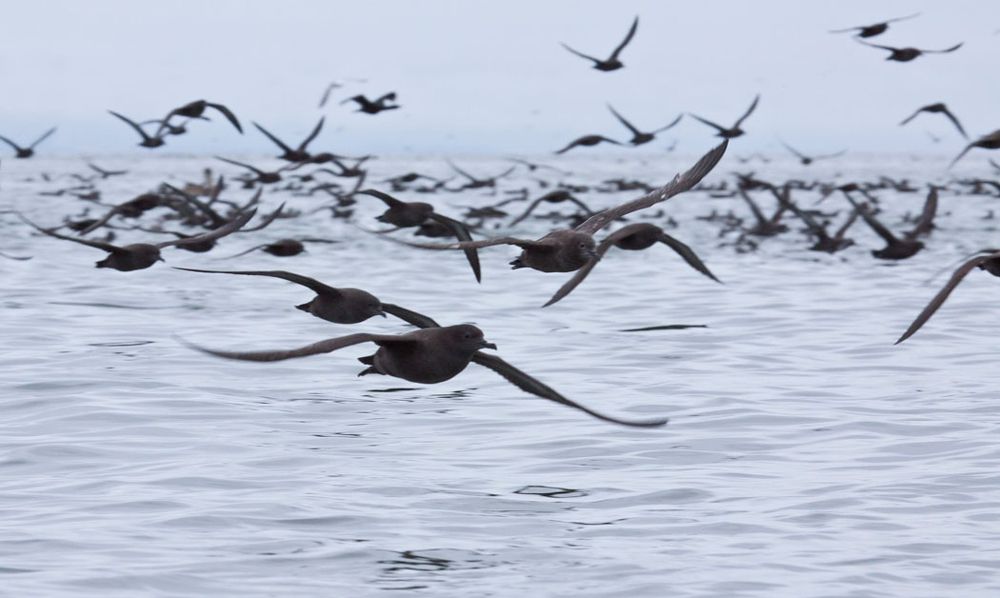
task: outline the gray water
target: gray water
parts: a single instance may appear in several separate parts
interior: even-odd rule
[[[673,233],[694,247],[723,282],[720,286],[690,270],[663,246],[642,252],[612,251],[586,282],[558,305],[539,308],[568,275],[508,270],[511,247],[482,250],[484,282],[477,286],[461,254],[410,250],[321,215],[277,222],[270,230],[226,239],[210,255],[165,250],[166,264],[130,274],[92,268],[103,252],[31,234],[13,215],[2,215],[0,252],[35,256],[28,262],[1,261],[0,372],[0,594],[7,596],[458,596],[923,597],[1000,595],[1000,460],[995,279],[976,271],[922,331],[900,347],[892,344],[945,279],[925,280],[967,252],[998,243],[994,224],[980,219],[996,200],[942,193],[940,222],[927,250],[902,263],[879,262],[867,253],[882,243],[860,222],[852,232],[859,245],[834,256],[809,252],[800,233],[766,240],[751,254],[719,246],[718,226],[694,218],[714,210],[747,213],[741,201],[688,193],[663,205],[681,226]],[[622,428],[522,393],[476,364],[449,382],[425,387],[382,376],[356,377],[366,346],[268,365],[223,361],[193,351],[175,337],[222,349],[289,348],[356,331],[403,332],[408,327],[392,319],[339,327],[293,309],[312,293],[281,280],[183,272],[167,266],[290,269],[338,286],[355,286],[446,323],[475,322],[506,359],[582,404],[623,417],[671,416],[668,427],[648,431]],[[17,207],[42,224],[54,224],[86,202],[36,194],[72,181],[42,182],[36,173],[82,171],[81,160],[4,161],[0,206]],[[206,160],[167,158],[103,161],[133,172],[100,184],[106,202],[123,202],[163,180],[195,180]],[[588,182],[621,175],[664,181],[691,162],[673,157],[660,163],[591,160],[566,163]],[[941,177],[941,162],[841,162],[835,171],[862,178],[885,172],[922,181]],[[233,260],[218,259],[288,234],[341,239],[289,259],[257,253]],[[503,198],[472,190],[430,198],[446,214]],[[441,160],[372,162],[372,180],[411,169],[445,174]],[[881,194],[889,223],[920,208],[925,194]],[[789,163],[756,167],[759,176],[835,176],[823,164],[804,171]],[[382,203],[361,198],[357,223],[373,229]],[[702,324],[708,328],[626,333],[620,329],[667,324]],[[581,195],[598,207],[633,198],[637,193]],[[504,170],[504,162],[464,160],[462,165],[482,174]],[[514,233],[541,235],[551,224],[528,219]],[[290,197],[291,207],[308,211],[327,200]],[[740,167],[728,156],[708,183]],[[523,174],[501,188],[535,185]],[[287,196],[268,194],[269,209]],[[835,196],[820,207],[844,207]]]

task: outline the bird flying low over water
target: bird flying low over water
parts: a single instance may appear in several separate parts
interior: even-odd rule
[[[362,322],[374,316],[393,315],[412,325],[423,328],[437,326],[433,320],[423,315],[392,304],[382,302],[375,296],[361,289],[349,288],[335,288],[309,277],[294,273],[280,270],[262,271],[243,271],[211,270],[175,267],[175,269],[193,272],[272,277],[285,280],[306,287],[316,293],[315,297],[307,303],[295,306],[300,310],[327,321],[340,324],[353,324]]]
[[[830,31],[830,33],[841,33],[857,31],[856,37],[863,38],[868,38],[877,36],[885,32],[888,28],[890,23],[897,22],[917,17],[921,13],[915,13],[910,15],[891,19],[870,25],[850,27],[843,29]]]
[[[121,246],[113,245],[109,243],[61,235],[51,230],[42,228],[19,213],[17,214],[27,225],[48,236],[81,244],[108,252],[109,256],[95,264],[99,268],[110,268],[122,271],[131,271],[147,268],[162,260],[160,250],[167,247],[201,243],[218,239],[239,230],[257,213],[255,209],[238,215],[225,225],[197,236],[152,244],[148,243],[138,243]]]
[[[753,101],[748,109],[735,123],[732,127],[727,128],[708,120],[693,114],[689,115],[697,120],[718,130],[717,136],[727,139],[733,138],[741,136],[746,133],[741,128],[742,123],[751,115],[757,106],[761,95],[758,94]]]
[[[600,71],[613,71],[621,68],[625,65],[619,60],[619,56],[622,51],[635,35],[637,29],[639,18],[636,16],[625,38],[614,50],[610,56],[606,59],[601,60],[575,50],[564,43],[560,43],[565,49],[578,56],[591,61],[594,63],[593,68]]]
[[[472,241],[471,233],[465,224],[436,212],[432,205],[422,202],[404,202],[386,193],[373,189],[364,189],[356,193],[368,195],[378,198],[386,204],[388,209],[376,219],[382,222],[394,225],[399,228],[407,228],[418,227],[428,220],[432,220],[441,224],[448,228],[459,241]],[[464,250],[477,282],[481,282],[481,271],[477,251],[474,247]]]
[[[15,158],[20,159],[26,159],[32,157],[34,154],[34,148],[54,133],[58,128],[53,127],[29,145],[25,147],[20,146],[6,137],[0,136],[0,141],[3,141],[16,151]]]
[[[835,153],[811,156],[807,156],[794,148],[784,141],[780,141],[783,146],[798,158],[803,166],[808,166],[817,160],[828,159],[839,157],[846,153],[847,149]]]
[[[148,148],[154,148],[162,146],[165,142],[162,135],[169,129],[165,129],[161,126],[162,131],[152,136],[145,132],[141,125],[119,113],[108,109],[109,113],[127,124],[140,134],[142,140],[138,145]]]
[[[985,249],[978,252],[976,256],[965,262],[955,270],[951,278],[942,289],[938,292],[921,312],[895,344],[898,344],[906,340],[918,331],[934,314],[942,305],[962,280],[972,271],[977,268],[986,271],[994,276],[1000,277],[1000,249]]]
[[[206,109],[211,108],[219,112],[242,134],[243,130],[241,125],[233,112],[228,108],[222,104],[209,102],[205,100],[196,100],[170,111],[164,118],[160,128],[157,132],[157,136],[161,135],[162,131],[173,116],[181,116],[196,119],[202,118]]]
[[[728,146],[728,139],[706,154],[686,172],[676,175],[671,182],[636,199],[597,213],[573,229],[561,229],[553,231],[538,240],[531,240],[507,237],[478,241],[443,244],[422,244],[396,241],[414,247],[437,250],[479,248],[500,245],[513,245],[522,249],[521,255],[510,263],[514,269],[527,267],[544,272],[569,272],[577,270],[600,258],[596,250],[595,234],[615,221],[633,212],[648,208],[694,187],[711,171],[723,156]]]
[[[969,138],[964,129],[956,117],[950,111],[944,103],[939,102],[924,106],[918,109],[910,116],[900,122],[900,126],[905,125],[911,121],[923,112],[944,114],[954,125],[965,139]]]
[[[280,148],[284,153],[277,158],[291,162],[305,162],[310,161],[312,157],[306,148],[319,134],[325,122],[325,117],[322,117],[314,128],[304,140],[294,149],[290,147],[256,122],[252,123],[257,129]]]
[[[923,50],[911,47],[898,48],[870,43],[858,40],[859,43],[872,47],[889,51],[890,55],[885,59],[890,61],[905,62],[911,61],[924,54],[939,53],[949,53],[961,48],[964,42],[942,50]]]
[[[591,147],[602,143],[608,143],[616,145],[622,145],[621,143],[612,139],[599,135],[592,134],[577,138],[561,149],[553,153],[558,154],[562,154],[567,152],[571,149],[578,146]]]
[[[422,384],[433,384],[450,380],[461,372],[472,362],[491,369],[522,390],[534,395],[584,412],[598,419],[631,427],[658,427],[667,424],[669,420],[665,418],[641,421],[626,420],[605,415],[574,402],[498,357],[482,353],[481,349],[496,349],[496,345],[485,340],[483,332],[475,326],[465,324],[453,326],[425,328],[400,335],[391,335],[358,333],[329,339],[291,350],[240,352],[212,350],[182,341],[193,349],[227,359],[261,362],[278,361],[332,352],[347,347],[369,342],[376,344],[379,348],[374,354],[359,358],[360,362],[367,366],[359,375],[386,375]]]
[[[983,136],[967,145],[951,163],[948,168],[953,166],[969,151],[974,148],[980,148],[993,150],[996,149],[1000,149],[1000,129],[998,129],[989,134]]]
[[[593,258],[575,273],[573,277],[563,285],[543,307],[554,304],[566,296],[582,282],[610,248],[615,247],[626,250],[642,250],[650,247],[658,242],[666,245],[674,251],[691,267],[716,282],[720,282],[689,246],[671,236],[655,225],[647,223],[634,223],[626,226],[612,233],[598,244]]]

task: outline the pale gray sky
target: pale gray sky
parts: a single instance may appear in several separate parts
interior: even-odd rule
[[[504,1],[388,0],[376,2],[185,0],[165,2],[45,0],[30,2],[0,0],[0,77],[4,90],[0,111],[0,133],[26,143],[55,123],[60,131],[42,147],[53,153],[140,153],[135,133],[105,113],[110,108],[134,117],[156,117],[187,101],[204,98],[231,106],[248,128],[254,119],[290,142],[305,134],[324,113],[329,125],[315,147],[344,152],[545,154],[586,132],[624,139],[628,136],[604,106],[609,101],[640,127],[656,128],[687,111],[730,125],[760,92],[760,107],[744,126],[749,135],[738,140],[741,151],[778,150],[777,136],[808,152],[823,153],[847,147],[856,152],[956,152],[964,143],[941,116],[923,115],[905,128],[897,123],[920,105],[944,100],[974,136],[1000,127],[1000,79],[996,76],[1000,46],[1000,3],[992,0],[811,2],[800,0],[721,1]],[[242,137],[222,121],[192,126],[192,135],[170,139],[167,151],[187,153],[252,153],[273,151],[267,141],[250,127]],[[885,61],[886,52],[857,44],[849,34],[833,35],[826,30],[876,22],[920,11],[921,17],[894,25],[874,42],[933,49],[966,42],[955,54],[925,56],[906,64]],[[603,74],[559,46],[560,40],[586,53],[605,55],[622,39],[634,15],[640,15],[638,34],[622,55],[625,69]],[[689,118],[642,151],[659,152],[675,137],[681,149],[703,150],[714,131]],[[397,90],[402,109],[372,117],[336,103],[350,92],[374,95]],[[316,107],[326,83],[353,77],[368,79],[337,91],[325,110]],[[931,144],[927,130],[943,139]]]

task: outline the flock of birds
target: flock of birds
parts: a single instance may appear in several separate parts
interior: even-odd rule
[[[715,130],[722,141],[687,170],[662,187],[640,181],[612,178],[599,187],[571,181],[568,170],[515,158],[506,171],[489,177],[476,176],[449,162],[456,176],[444,179],[417,172],[401,173],[381,181],[381,189],[366,187],[369,156],[349,156],[309,149],[326,124],[322,117],[300,144],[288,144],[256,122],[252,125],[280,149],[285,166],[272,171],[218,156],[219,160],[247,171],[235,179],[253,195],[241,202],[222,197],[229,185],[206,170],[206,180],[179,188],[168,183],[115,206],[101,203],[98,182],[126,173],[88,164],[91,174],[72,174],[79,184],[45,194],[73,196],[88,203],[87,211],[48,228],[16,213],[23,222],[42,235],[106,252],[96,266],[126,272],[154,267],[168,248],[200,253],[212,251],[223,237],[262,231],[277,220],[304,215],[284,204],[257,218],[264,188],[293,197],[322,195],[334,201],[311,213],[329,212],[330,217],[354,223],[354,205],[367,196],[383,202],[387,208],[376,220],[393,228],[371,232],[412,248],[463,252],[477,282],[483,278],[477,251],[492,246],[515,246],[521,252],[509,265],[546,272],[574,273],[542,307],[559,302],[580,285],[611,249],[643,250],[663,243],[696,271],[718,283],[718,279],[692,248],[665,230],[678,225],[668,217],[665,226],[632,220],[640,216],[663,219],[665,214],[650,209],[683,192],[699,192],[714,197],[734,197],[746,202],[750,216],[714,211],[700,219],[720,225],[720,236],[739,251],[753,250],[761,240],[794,230],[782,221],[787,215],[799,219],[811,241],[810,250],[834,254],[854,244],[847,234],[856,221],[864,221],[887,245],[870,253],[877,259],[902,260],[917,254],[933,231],[940,193],[1000,196],[1000,182],[984,179],[956,179],[944,185],[929,185],[922,213],[906,219],[906,231],[895,232],[880,220],[879,192],[917,193],[923,190],[907,181],[883,177],[876,182],[842,184],[794,179],[775,184],[745,172],[711,186],[701,182],[724,156],[731,140],[746,134],[743,127],[760,102],[760,94],[730,127],[693,114],[689,116]],[[358,375],[379,374],[427,384],[450,380],[473,362],[493,370],[523,391],[582,411],[603,420],[630,426],[653,427],[667,424],[667,418],[637,421],[608,416],[573,401],[484,349],[497,349],[478,327],[466,324],[442,326],[426,315],[384,301],[361,289],[333,287],[315,279],[285,270],[229,270],[178,268],[188,272],[277,278],[305,287],[316,296],[295,308],[334,324],[358,324],[373,317],[393,315],[418,329],[399,335],[352,333],[286,351],[222,351],[182,342],[199,351],[228,359],[269,362],[320,354],[363,343],[376,344],[375,353],[359,359],[365,367]],[[110,110],[140,136],[140,146],[152,149],[165,145],[170,137],[186,134],[191,123],[219,114],[242,135],[243,127],[235,113],[222,103],[197,100],[172,109],[164,117],[138,121]],[[503,190],[508,197],[492,205],[471,207],[460,218],[442,214],[432,203],[400,200],[394,194],[435,194],[483,189],[498,194],[501,181],[521,167],[538,183],[537,197],[527,188]],[[985,249],[968,258],[896,342],[903,342],[921,328],[969,273],[978,269],[1000,277],[1000,249]],[[916,17],[911,15],[833,32],[853,32],[860,43],[890,51],[889,60],[907,62],[929,52],[955,52],[962,44],[938,51],[884,46],[864,41],[884,33],[892,23]],[[475,239],[488,225],[509,218],[509,228],[531,217],[560,223],[539,239],[509,236]],[[640,20],[636,17],[622,42],[603,60],[562,44],[570,53],[592,62],[595,70],[606,72],[624,68],[621,55],[637,33]],[[277,257],[298,256],[308,244],[334,241],[306,237],[269,241],[233,257],[260,250]],[[400,108],[395,91],[372,99],[360,94],[343,99],[369,116]],[[610,113],[632,134],[627,145],[642,146],[681,121],[683,114],[658,129],[642,131],[609,104]],[[641,197],[596,211],[576,196],[588,192],[637,192]],[[847,216],[804,207],[792,194],[814,192],[822,199],[842,195]],[[922,106],[899,124],[905,125],[923,113],[944,115],[966,140],[965,128],[943,102]],[[625,145],[603,135],[587,134],[554,153],[606,143]],[[0,136],[23,159],[34,157],[37,147],[57,130],[53,127],[27,147]],[[973,148],[1000,149],[999,130],[968,143],[952,164]],[[809,156],[781,141],[803,166],[844,153]],[[399,230],[413,230],[417,236],[451,240],[444,242],[421,242],[389,236]],[[541,205],[572,205],[574,213],[535,214]],[[114,242],[121,232],[145,234],[145,241],[120,244]],[[774,211],[768,215],[757,196],[761,192],[774,199]],[[343,84],[331,83],[322,94],[321,108]],[[516,217],[506,210],[517,201],[528,204]],[[99,217],[89,216],[89,208],[108,207]],[[153,220],[145,226],[125,225],[125,221]],[[31,258],[0,253],[3,258],[24,260]],[[601,239],[602,230],[624,223]],[[543,170],[563,178],[540,178]],[[164,228],[169,223],[185,227],[183,231]]]

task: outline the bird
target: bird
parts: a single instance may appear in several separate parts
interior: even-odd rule
[[[790,198],[791,188],[786,184],[781,191],[771,186],[770,190],[782,205],[797,216],[804,223],[815,238],[815,242],[809,249],[813,251],[818,251],[832,254],[844,249],[853,245],[854,241],[846,237],[846,232],[856,221],[859,215],[859,211],[855,209],[839,228],[832,235],[828,232],[827,227],[819,222],[808,212],[799,208]]]
[[[953,166],[969,151],[974,148],[992,149],[1000,149],[1000,128],[968,144],[950,164],[949,169]]]
[[[252,123],[259,131],[282,149],[283,154],[277,158],[291,162],[306,162],[310,161],[312,157],[306,148],[319,134],[325,122],[325,117],[322,117],[314,128],[306,138],[299,144],[297,148],[293,149],[279,139],[256,122]]]
[[[230,109],[223,105],[218,103],[212,103],[202,99],[194,101],[172,110],[165,116],[157,135],[160,135],[166,124],[174,116],[181,116],[194,119],[201,119],[206,109],[211,108],[219,112],[242,134],[243,130],[241,125],[235,115]]]
[[[15,158],[20,159],[24,159],[31,158],[35,153],[34,148],[54,133],[55,133],[58,127],[52,127],[32,143],[26,147],[22,147],[5,137],[0,136],[0,140],[1,140],[11,146],[16,151]]]
[[[870,251],[873,256],[880,259],[893,260],[900,260],[910,258],[924,248],[924,243],[918,240],[912,230],[900,238],[895,235],[872,215],[869,209],[865,206],[858,204],[849,193],[845,191],[844,195],[863,219],[887,244],[884,249]]]
[[[945,115],[955,126],[964,138],[968,139],[968,136],[959,121],[950,111],[944,103],[939,102],[924,106],[918,109],[910,116],[900,122],[900,126],[906,125],[922,112],[933,113],[940,113]]]
[[[877,36],[883,33],[887,30],[890,23],[901,21],[917,17],[921,13],[915,13],[911,15],[891,19],[870,25],[850,27],[845,29],[835,30],[830,31],[830,33],[841,33],[853,31],[858,31],[855,37],[864,38],[868,38]]]
[[[161,131],[155,135],[151,136],[145,132],[142,126],[121,114],[114,111],[108,110],[109,113],[127,124],[140,134],[142,140],[138,145],[148,148],[157,148],[165,144]]]
[[[303,242],[328,243],[337,243],[339,241],[315,238],[306,238],[300,239],[285,238],[274,242],[255,246],[237,254],[228,257],[223,259],[230,259],[242,256],[259,249],[273,256],[280,257],[291,257],[303,253],[306,249]]]
[[[760,99],[760,95],[758,94],[748,109],[735,123],[732,127],[726,128],[693,114],[690,115],[697,120],[714,128],[718,131],[717,136],[721,137],[725,139],[729,139],[741,136],[745,133],[741,128],[742,123],[753,113]]]
[[[558,189],[549,192],[531,202],[524,212],[512,221],[509,226],[513,227],[528,217],[542,202],[553,203],[571,202],[581,209],[589,217],[595,213],[589,207],[574,196],[568,191],[564,189]]]
[[[950,53],[962,47],[963,43],[959,43],[943,50],[923,50],[911,47],[897,48],[870,43],[858,40],[862,44],[872,47],[889,51],[890,55],[885,59],[890,61],[905,62],[911,61],[923,54],[936,53]]]
[[[396,97],[396,92],[389,92],[374,100],[370,100],[364,95],[359,94],[346,99],[340,103],[343,104],[353,101],[360,107],[357,111],[373,115],[383,111],[397,109],[401,107],[395,103]],[[390,100],[394,104],[389,104]]]
[[[121,246],[117,246],[109,243],[61,235],[51,230],[42,228],[19,213],[17,215],[28,225],[46,235],[59,239],[71,241],[105,251],[109,253],[106,258],[96,263],[96,268],[109,268],[121,271],[132,271],[148,268],[159,261],[164,261],[159,250],[167,247],[201,243],[216,240],[240,229],[252,218],[257,210],[251,210],[238,215],[225,225],[197,236],[153,244],[147,243],[138,243]]]
[[[574,276],[561,287],[543,307],[547,307],[559,301],[575,289],[587,276],[611,247],[634,251],[648,248],[658,242],[665,244],[678,254],[693,268],[714,281],[721,282],[706,266],[689,246],[666,233],[659,227],[649,223],[635,223],[626,226],[608,235],[596,248],[594,257],[585,265],[575,272]]]
[[[460,168],[448,159],[447,164],[457,173],[468,180],[460,189],[465,190],[483,188],[495,188],[497,180],[505,177],[515,170],[516,166],[513,166],[499,174],[489,177],[480,178],[472,175],[466,171]]]
[[[307,303],[295,306],[300,310],[327,321],[340,324],[356,324],[375,316],[393,315],[408,323],[422,328],[437,326],[435,322],[428,317],[395,305],[381,302],[377,297],[361,289],[349,288],[335,288],[309,277],[286,271],[277,270],[265,271],[241,271],[215,270],[175,267],[175,269],[193,272],[273,277],[285,280],[308,288],[316,293],[315,297]]]
[[[600,135],[590,134],[589,135],[585,135],[574,140],[561,149],[554,152],[556,155],[565,153],[575,147],[582,146],[589,147],[597,145],[602,142],[617,145],[622,145],[621,143],[612,139]]]
[[[944,303],[960,282],[972,271],[977,268],[986,271],[994,276],[1000,277],[1000,249],[984,249],[976,252],[976,255],[958,267],[945,285],[932,299],[895,343],[899,344],[906,340],[918,331]]]
[[[117,170],[113,171],[104,169],[92,163],[87,163],[88,167],[99,175],[100,175],[101,179],[105,179],[109,178],[113,176],[119,176],[128,174],[128,171],[124,170]]]
[[[638,146],[649,142],[655,139],[656,134],[667,130],[673,127],[682,119],[683,115],[678,115],[670,124],[650,132],[642,132],[634,126],[620,114],[608,103],[608,108],[617,119],[631,132],[633,136],[630,142],[633,146]]]
[[[594,234],[625,215],[654,205],[692,188],[710,172],[723,156],[728,145],[727,139],[707,153],[686,172],[676,175],[671,182],[636,199],[598,213],[591,217],[575,228],[554,230],[536,241],[510,237],[503,237],[479,241],[444,244],[427,244],[396,241],[404,244],[419,248],[443,250],[451,249],[480,248],[499,245],[513,245],[522,249],[521,254],[510,263],[512,269],[529,268],[544,272],[571,272],[584,266],[596,256]]]
[[[601,414],[568,399],[549,387],[496,356],[482,353],[481,349],[496,349],[496,345],[485,340],[482,330],[469,324],[424,328],[399,335],[357,333],[325,340],[295,349],[282,351],[237,352],[213,350],[182,341],[193,349],[225,359],[261,362],[270,362],[332,352],[342,348],[369,342],[376,344],[378,348],[374,354],[358,359],[366,367],[359,375],[386,375],[422,384],[433,384],[447,381],[459,374],[472,362],[491,369],[522,390],[535,395],[584,412],[598,419],[627,426],[640,427],[658,427],[669,423],[666,418],[641,421],[625,420]]]
[[[324,108],[331,94],[334,90],[343,86],[341,83],[335,81],[330,83],[325,89],[321,97],[318,107],[320,108]]]
[[[418,227],[428,220],[432,220],[447,227],[459,241],[472,241],[471,233],[465,224],[436,212],[432,205],[422,202],[404,202],[386,193],[373,189],[364,189],[356,193],[376,197],[385,203],[389,209],[375,219],[381,222],[394,225],[399,228],[405,228]],[[481,282],[481,270],[476,248],[469,248],[464,251],[477,282]]]
[[[624,40],[618,45],[607,59],[602,60],[582,53],[561,42],[561,45],[570,52],[582,58],[592,61],[594,69],[607,72],[617,70],[625,66],[619,59],[619,55],[626,46],[632,39],[636,33],[640,17],[636,16]]]
[[[256,175],[256,179],[250,179],[263,184],[271,184],[283,180],[280,173],[282,169],[275,171],[264,171],[251,165],[233,160],[217,156],[215,158],[228,163],[245,168],[251,171]]]
[[[803,166],[807,166],[817,160],[828,159],[841,156],[846,153],[847,149],[835,153],[812,156],[807,156],[794,148],[784,141],[779,140],[782,145],[798,158]]]

